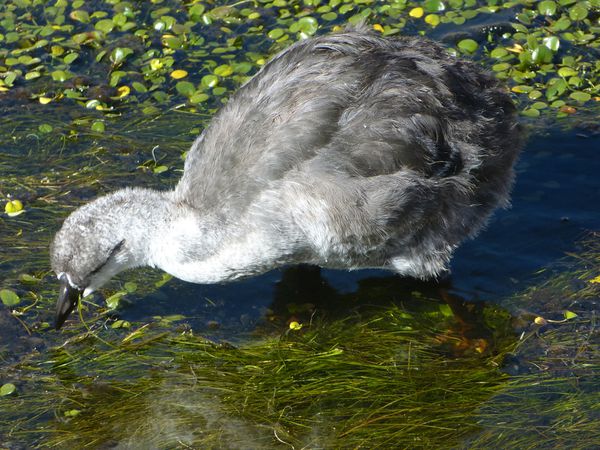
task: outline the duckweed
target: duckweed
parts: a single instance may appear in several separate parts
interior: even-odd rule
[[[592,107],[598,95],[598,74],[600,66],[594,53],[599,46],[598,4],[594,2],[547,1],[498,3],[429,0],[425,2],[397,1],[379,4],[369,0],[318,2],[283,1],[241,2],[234,4],[209,4],[170,0],[134,4],[117,0],[95,2],[93,8],[79,2],[50,4],[39,0],[4,2],[0,9],[0,34],[4,43],[0,53],[0,93],[25,88],[26,96],[43,104],[71,99],[85,106],[107,111],[126,105],[150,113],[161,104],[175,105],[185,101],[189,110],[194,111],[199,103],[213,103],[245,81],[245,75],[254,73],[269,56],[294,40],[338,29],[343,23],[372,22],[375,30],[385,35],[417,32],[425,35],[445,25],[462,25],[467,35],[456,41],[436,35],[466,54],[489,66],[510,85],[527,83],[551,102],[561,99],[578,107]],[[132,94],[95,98],[95,91],[106,86],[131,89]],[[223,80],[220,91],[211,92],[201,80],[212,73]],[[497,16],[498,28],[478,26],[477,22],[482,15]],[[531,109],[528,96],[518,95],[523,112]],[[197,88],[176,84],[185,77]],[[564,86],[554,80],[558,76],[567,78]],[[151,95],[159,90],[168,95]],[[265,7],[271,14],[262,14]]]

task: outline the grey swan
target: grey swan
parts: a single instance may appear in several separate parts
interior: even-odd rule
[[[433,41],[414,37],[384,38],[361,26],[338,33],[300,41],[279,53],[233,95],[194,142],[186,158],[183,176],[173,190],[159,191],[136,187],[121,189],[82,206],[67,217],[51,244],[51,266],[61,282],[56,314],[56,329],[60,328],[81,297],[94,292],[122,270],[143,266],[156,267],[184,281],[196,283],[220,283],[260,274],[281,266],[303,263],[338,269],[385,268],[403,275],[426,279],[444,272],[456,246],[479,231],[497,206],[506,206],[514,176],[513,167],[522,143],[515,106],[500,82],[473,63],[451,55]]]

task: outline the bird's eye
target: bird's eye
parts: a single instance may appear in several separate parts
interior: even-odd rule
[[[121,240],[111,251],[108,258],[106,259],[108,260],[114,256],[114,255],[120,251],[123,246],[125,242],[125,240]]]
[[[125,242],[125,240],[121,240],[110,252],[106,260],[100,264],[100,265],[90,272],[90,275],[93,275],[101,270],[114,256],[115,255],[120,251],[123,246]]]

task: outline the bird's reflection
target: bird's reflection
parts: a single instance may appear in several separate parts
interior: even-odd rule
[[[161,317],[180,317],[172,324],[191,328],[195,333],[217,341],[225,341],[235,344],[267,335],[277,335],[288,331],[291,323],[296,322],[306,328],[317,322],[323,326],[339,320],[371,320],[375,317],[385,315],[391,308],[399,308],[415,319],[411,326],[428,334],[432,328],[444,328],[452,339],[457,349],[468,349],[482,353],[492,351],[496,341],[514,332],[510,324],[510,314],[493,303],[466,300],[453,290],[451,277],[436,281],[425,281],[377,272],[377,276],[364,272],[346,273],[343,279],[354,286],[353,290],[336,288],[332,278],[340,274],[314,266],[300,265],[267,274],[260,277],[225,285],[193,285],[174,280],[152,294],[133,299],[129,304],[118,311],[118,316],[124,320],[146,322]]]
[[[501,313],[504,331],[513,334],[510,328],[510,315],[495,305],[491,305],[483,301],[468,301],[451,291],[452,285],[450,276],[439,281],[424,281],[399,276],[369,277],[358,280],[356,290],[346,293],[341,293],[330,284],[318,266],[296,266],[285,269],[274,290],[273,301],[267,315],[264,319],[280,327],[291,322],[308,323],[317,315],[320,320],[331,321],[355,316],[366,320],[376,314],[380,314],[388,308],[398,306],[416,316],[421,315],[433,317],[441,312],[451,327],[451,331],[455,336],[457,349],[471,349],[481,353],[486,352],[498,337],[498,324],[489,323],[490,309]],[[420,320],[415,320],[415,326],[419,326]]]

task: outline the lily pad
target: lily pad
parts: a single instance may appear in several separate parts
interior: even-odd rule
[[[541,1],[538,5],[538,10],[540,14],[548,16],[552,16],[557,13],[556,12],[557,10],[557,6],[556,2],[549,0],[543,0],[545,1]]]
[[[21,301],[19,296],[13,291],[8,289],[4,289],[0,290],[0,299],[5,306],[12,307],[18,305]]]
[[[189,97],[194,94],[195,90],[196,90],[194,84],[188,81],[181,81],[176,84],[176,90],[181,94],[187,97]]]
[[[569,9],[569,16],[571,20],[578,21],[585,19],[588,15],[588,10],[584,2],[581,2],[576,4]]]
[[[0,388],[0,396],[7,396],[12,394],[17,391],[16,390],[16,386],[14,384],[10,383],[4,383]]]
[[[572,99],[582,103],[589,101],[591,99],[591,95],[589,93],[580,91],[575,91],[568,96]]]
[[[457,45],[460,50],[467,53],[472,53],[476,52],[478,48],[478,44],[475,40],[471,39],[464,39],[460,41],[459,41]]]
[[[290,31],[296,33],[296,32],[301,34],[305,37],[309,37],[316,33],[318,27],[318,23],[316,19],[309,16],[300,18],[297,22],[294,22],[290,27]]]

